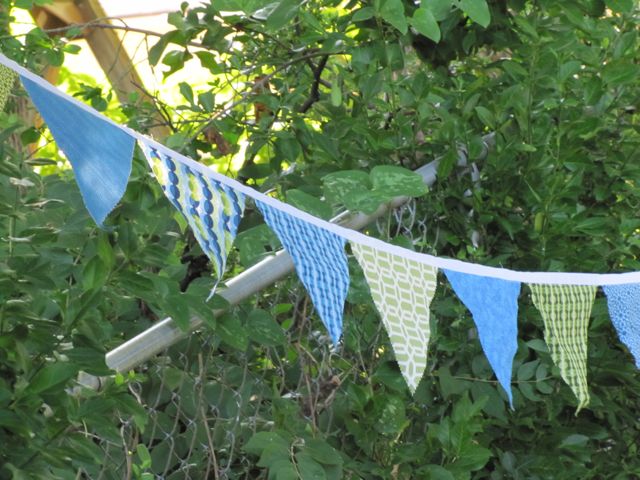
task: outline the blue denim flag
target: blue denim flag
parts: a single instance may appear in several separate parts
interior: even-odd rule
[[[305,286],[321,319],[329,332],[334,344],[338,344],[342,331],[343,310],[349,284],[349,276],[347,258],[344,249],[346,240],[331,232],[311,224],[289,214],[256,200],[256,204],[262,213],[267,224],[276,233],[286,250],[292,258],[298,275]]]
[[[109,122],[84,110],[73,102],[44,88],[25,77],[21,77],[22,82],[53,136],[57,144],[71,163],[86,207],[97,224],[101,227],[104,220],[124,194],[131,170],[132,157],[136,139]]]
[[[607,299],[610,316],[619,336],[620,340],[627,346],[634,357],[636,365],[640,369],[640,284],[623,284],[619,285],[611,285],[603,287]]]
[[[494,371],[499,382],[506,392],[512,407],[513,399],[510,385],[513,361],[517,348],[517,321],[518,305],[517,300],[520,292],[521,284],[517,282],[444,270],[446,276],[455,292],[471,313],[478,330],[480,342],[487,358]]]

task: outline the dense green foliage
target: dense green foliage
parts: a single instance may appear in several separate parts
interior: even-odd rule
[[[47,133],[24,124],[11,108],[0,116],[3,142],[0,169],[0,478],[169,478],[370,479],[633,478],[640,476],[638,399],[640,384],[631,356],[617,341],[601,294],[595,301],[589,332],[590,406],[575,416],[576,401],[549,358],[540,319],[525,287],[520,299],[519,348],[514,365],[515,411],[511,411],[481,350],[470,316],[443,281],[433,305],[429,370],[413,398],[407,390],[359,269],[353,261],[343,345],[334,351],[299,282],[293,277],[215,320],[205,299],[211,284],[201,251],[137,156],[128,192],[101,232],[84,211],[70,172],[50,167],[50,161],[24,147]],[[325,218],[343,207],[367,212],[397,193],[423,194],[386,184],[383,165],[415,168],[441,155],[437,185],[414,202],[415,212],[387,216],[367,233],[420,251],[523,270],[611,272],[640,269],[638,164],[640,83],[640,13],[632,0],[517,1],[434,0],[417,5],[403,0],[310,1],[218,0],[168,15],[173,31],[152,40],[148,58],[171,75],[192,59],[211,71],[211,84],[202,89],[181,83],[182,105],[161,106],[170,134],[165,143],[224,171],[242,142],[247,144],[238,178]],[[191,313],[207,321],[202,331],[133,374],[115,377],[99,392],[73,389],[78,371],[108,376],[103,354],[167,314],[185,326]],[[52,38],[37,28],[21,40],[7,35],[11,17],[3,15],[2,51],[36,70],[45,63],[63,65],[68,36]],[[229,277],[254,263],[278,245],[256,211],[249,207],[230,262]],[[79,83],[76,94],[137,129],[148,129],[155,106],[142,96],[121,107],[110,107],[101,90]],[[457,150],[464,149],[472,160],[482,155],[482,136],[495,131],[495,146],[481,163],[479,181],[456,167]],[[43,176],[33,170],[37,165],[55,174]]]

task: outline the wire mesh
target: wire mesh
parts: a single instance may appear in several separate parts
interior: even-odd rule
[[[180,479],[235,478],[230,471],[230,467],[237,464],[239,452],[237,439],[255,429],[258,417],[255,412],[259,406],[255,397],[245,395],[250,381],[247,367],[223,365],[222,357],[216,354],[217,346],[211,335],[194,334],[157,357],[143,372],[143,379],[130,385],[130,394],[145,411],[146,424],[142,430],[133,416],[119,417],[121,441],[103,440],[101,446],[105,454],[105,461],[97,479],[136,478],[136,471],[148,474],[145,478]],[[142,444],[150,455],[150,465],[145,465],[138,451]]]
[[[289,320],[285,353],[268,348],[260,348],[254,356],[249,352],[232,351],[215,335],[206,330],[197,331],[138,369],[139,379],[129,384],[129,395],[144,411],[144,418],[131,414],[118,414],[114,420],[119,426],[119,438],[101,436],[99,443],[105,458],[98,471],[85,477],[103,480],[120,479],[214,479],[259,478],[263,473],[241,448],[255,431],[270,429],[273,418],[272,404],[281,399],[299,404],[302,412],[312,423],[318,418],[317,413],[330,405],[344,377],[366,370],[368,362],[361,353],[373,351],[371,344],[358,349],[351,368],[337,371],[332,365],[342,353],[333,349],[331,341],[313,312],[313,306],[300,284],[294,279],[262,293],[256,304]],[[427,237],[427,220],[420,218],[416,202],[409,202],[377,223],[376,227],[384,238],[403,236],[418,248]],[[140,450],[149,452],[150,462],[145,462]],[[355,335],[360,337],[358,324],[352,324]],[[237,307],[235,314],[242,316],[248,313]],[[380,326],[373,342],[377,344],[381,330]],[[336,428],[329,423],[325,429]],[[302,372],[292,376],[292,371]]]

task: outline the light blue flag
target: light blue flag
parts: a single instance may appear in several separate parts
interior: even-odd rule
[[[51,132],[58,146],[69,160],[73,168],[77,182],[87,209],[97,224],[101,227],[104,220],[124,194],[131,170],[132,158],[135,142],[133,137],[109,122],[84,110],[73,102],[44,88],[25,77],[20,77],[24,86]]]
[[[445,274],[455,292],[471,313],[478,330],[480,342],[487,358],[494,371],[499,382],[507,393],[511,406],[513,406],[512,392],[510,383],[514,356],[517,350],[517,321],[518,305],[517,301],[521,286],[519,282],[510,281],[445,270]]]
[[[349,276],[347,258],[344,249],[346,241],[335,234],[256,200],[256,204],[262,213],[267,224],[276,233],[286,250],[292,258],[298,275],[305,286],[321,319],[329,332],[334,344],[338,344],[342,331],[343,310],[349,284]]]
[[[602,286],[607,298],[610,316],[619,336],[620,340],[627,346],[634,357],[637,367],[640,368],[640,284],[623,284],[617,285]]]

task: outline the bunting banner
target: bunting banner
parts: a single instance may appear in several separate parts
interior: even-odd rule
[[[375,304],[386,328],[399,366],[412,394],[414,393],[426,369],[429,338],[430,338],[430,307],[437,285],[437,268],[416,262],[398,255],[383,252],[369,246],[352,242],[351,248],[355,257],[362,268]]]
[[[90,214],[98,225],[102,226],[104,220],[124,194],[130,176],[135,139],[113,124],[77,106],[63,97],[54,95],[37,83],[23,76],[21,81],[55,139],[57,144],[71,164],[85,204]]]
[[[618,333],[620,339],[629,349],[635,360],[636,367],[640,368],[640,284],[626,284],[622,285],[614,285],[604,286],[603,288],[607,298],[608,308],[612,322]]]
[[[333,233],[301,220],[257,200],[256,205],[262,213],[267,224],[277,235],[286,250],[291,256],[298,274],[310,295],[314,305],[327,329],[333,341],[337,345],[342,333],[342,325],[343,309],[349,285],[349,276],[347,258],[344,249],[346,241]]]
[[[545,340],[548,346],[552,359],[559,368],[562,377],[574,392],[578,400],[578,411],[589,403],[589,396],[587,382],[587,339],[588,323],[597,287],[576,285],[544,285],[534,284],[529,286],[532,292],[533,303],[540,312],[544,322],[545,330]]]
[[[203,251],[209,258],[213,265],[217,282],[224,275],[227,257],[237,233],[238,226],[243,214],[245,205],[245,195],[198,171],[194,171],[189,165],[174,159],[167,152],[160,153],[157,149],[145,142],[140,143],[151,169],[165,194],[174,207],[185,217]]]
[[[480,341],[484,352],[500,384],[507,394],[511,406],[513,407],[513,399],[511,387],[511,378],[513,362],[517,349],[517,322],[518,306],[517,302],[521,287],[521,283],[491,278],[487,278],[446,270],[445,275],[457,295],[471,313],[477,328]]]
[[[612,319],[621,339],[629,348],[640,367],[640,272],[606,274],[561,272],[525,272],[482,265],[415,252],[317,218],[227,177],[123,125],[119,125],[6,57],[0,54],[0,104],[6,100],[8,88],[13,82],[8,70],[16,73],[50,130],[57,144],[71,164],[86,207],[99,226],[121,198],[127,185],[135,142],[139,141],[153,172],[169,200],[185,217],[197,240],[211,260],[217,281],[223,276],[228,253],[236,235],[247,197],[253,200],[292,258],[295,267],[334,343],[338,344],[342,331],[342,315],[349,282],[345,245],[347,240],[363,270],[376,306],[387,329],[403,375],[413,393],[425,369],[429,337],[429,306],[435,290],[437,270],[443,270],[454,290],[472,314],[483,349],[501,385],[512,403],[510,379],[517,342],[517,302],[522,282],[530,285],[534,304],[540,310],[545,326],[545,339],[562,376],[576,394],[581,409],[589,400],[586,380],[587,326],[597,286],[605,289]]]

